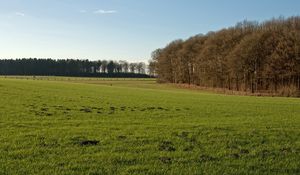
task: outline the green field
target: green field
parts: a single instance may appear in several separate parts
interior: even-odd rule
[[[232,96],[214,94],[193,90],[177,89],[171,85],[156,84],[154,80],[134,79],[115,79],[40,77],[1,77],[0,85],[0,174],[300,174],[300,99],[289,98]]]

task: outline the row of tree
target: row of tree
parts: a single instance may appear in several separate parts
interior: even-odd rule
[[[90,76],[113,77],[149,77],[149,75],[146,75],[146,64],[142,62],[134,63],[130,63],[126,61],[114,61],[100,60],[96,61],[67,59],[61,59],[57,60],[51,59],[31,59],[0,59],[0,75],[47,75],[70,76]]]
[[[197,35],[185,40],[176,40],[167,45],[165,48],[155,50],[152,54],[152,59],[149,66],[154,68],[159,80],[163,82],[193,84],[195,85],[216,88],[226,88],[231,90],[257,92],[278,92],[281,88],[299,90],[300,88],[300,17],[291,17],[286,19],[282,17],[261,23],[249,21],[242,22],[233,27],[228,28],[215,32],[210,32],[205,35]]]

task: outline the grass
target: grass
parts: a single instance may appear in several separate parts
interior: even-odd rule
[[[0,83],[0,174],[300,174],[300,99],[291,98],[231,96],[181,89],[177,89],[170,85],[155,84],[154,80],[134,79],[104,79],[41,77],[33,79],[29,77],[1,77]]]

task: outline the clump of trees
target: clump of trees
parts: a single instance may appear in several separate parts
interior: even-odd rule
[[[236,26],[228,28],[215,32],[210,32],[205,35],[197,35],[185,40],[176,40],[170,43],[164,48],[155,50],[152,54],[152,59],[150,63],[158,77],[159,82],[191,84],[205,87],[220,88],[225,88],[231,90],[251,92],[277,93],[281,93],[291,92],[286,95],[292,95],[300,90],[300,17],[291,17],[286,19],[282,17],[260,23],[253,21],[246,21],[238,23]]]
[[[51,59],[41,59],[31,58],[29,59],[0,59],[0,75],[43,75],[66,76],[75,76],[108,77],[134,77],[145,78],[150,76],[146,74],[146,64],[142,62],[132,63],[125,61],[114,61],[100,60],[96,61],[67,59],[61,59],[57,60]]]

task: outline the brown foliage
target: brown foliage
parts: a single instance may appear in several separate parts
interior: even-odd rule
[[[294,96],[300,89],[300,17],[291,17],[287,19],[282,18],[274,19],[261,23],[244,21],[233,27],[221,30],[217,32],[211,32],[205,35],[197,35],[184,41],[178,40],[172,42],[164,48],[154,51],[151,63],[154,68],[160,82],[188,84],[211,88],[217,88],[255,93],[275,93],[279,95]]]

